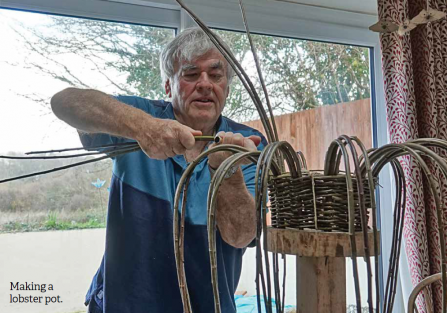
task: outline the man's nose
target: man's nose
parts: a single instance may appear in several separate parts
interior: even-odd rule
[[[213,86],[211,82],[210,78],[206,72],[202,72],[204,73],[201,73],[197,82],[197,88],[200,89],[212,90]]]

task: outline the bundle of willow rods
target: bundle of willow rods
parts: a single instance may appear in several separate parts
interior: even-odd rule
[[[105,159],[112,158],[125,154],[141,150],[141,149],[137,142],[123,142],[125,143],[112,144],[88,147],[81,147],[42,151],[35,151],[26,153],[26,156],[10,156],[0,155],[0,159],[21,160],[34,160],[39,159],[43,160],[56,159],[67,159],[90,156],[98,156],[98,157],[87,160],[66,165],[47,170],[27,174],[8,178],[0,180],[0,184],[22,179],[51,173],[83,165],[100,161]],[[45,155],[46,154],[62,153],[70,151],[75,151],[78,150],[86,150],[87,152],[73,154]]]
[[[224,57],[240,79],[245,88],[252,100],[259,114],[269,142],[278,143],[278,135],[265,84],[263,79],[255,49],[248,27],[243,4],[241,0],[239,2],[247,34],[249,38],[250,46],[254,57],[257,70],[266,100],[271,119],[269,120],[259,96],[253,84],[241,65],[215,34],[184,4],[182,0],[175,0],[191,17],[205,33]],[[267,257],[264,258],[266,266],[267,286],[267,294],[266,290],[264,276],[262,272],[262,257],[259,243],[259,239],[262,229],[266,229],[265,209],[264,214],[260,214],[258,209],[258,216],[257,221],[258,225],[257,248],[257,276],[261,278],[263,289],[264,299],[268,313],[272,313],[272,303],[269,264],[267,251],[264,251]],[[220,302],[217,286],[217,272],[213,262],[215,258],[215,242],[213,242],[215,235],[215,216],[209,212],[215,211],[210,201],[208,203],[208,211],[209,216],[208,223],[210,246],[210,256],[212,276],[212,281],[216,312],[220,312]],[[186,284],[183,275],[179,279],[179,284],[181,291],[185,312],[191,312],[190,302]],[[278,149],[272,158],[275,158],[275,167],[284,172],[284,158]],[[279,284],[275,283],[275,292],[276,296],[277,312],[280,313],[284,311],[284,303],[281,307]],[[180,255],[176,253],[177,267],[178,274],[184,274],[183,264],[183,260]],[[256,200],[257,206],[266,202],[267,194],[266,193],[256,193]],[[273,254],[275,275],[278,276],[278,268],[277,264],[278,258],[277,254]],[[183,250],[183,242],[180,237],[174,248],[178,250]],[[219,182],[218,174],[226,175],[224,170],[215,173],[215,179]],[[216,195],[216,190],[210,187],[209,195]],[[258,310],[261,310],[260,299],[260,292],[258,292]],[[221,183],[214,185],[214,179],[210,186],[217,188]],[[174,220],[174,232],[176,232],[178,227]],[[295,152],[293,153],[298,164],[299,162]],[[268,240],[264,231],[264,241]],[[209,196],[209,201],[216,198]],[[177,247],[178,242],[182,247]],[[259,286],[259,282],[257,277],[257,285]],[[236,160],[239,157],[235,155]],[[174,209],[176,212],[177,205]]]
[[[190,313],[192,310],[187,287],[184,266],[184,236],[186,209],[187,196],[190,177],[197,165],[206,157],[210,154],[219,151],[229,151],[235,153],[242,152],[245,157],[250,157],[251,161],[256,163],[256,157],[260,152],[250,152],[246,149],[242,147],[233,145],[219,145],[203,152],[192,162],[189,165],[182,176],[177,187],[174,199],[173,220],[174,246],[174,252],[176,260],[177,272],[181,296],[185,313]],[[210,257],[212,276],[215,283],[213,283],[213,290],[215,297],[215,306],[216,312],[220,312],[220,307],[219,294],[217,290],[217,263],[216,254],[215,235],[209,235]],[[208,209],[208,233],[215,232],[215,211]],[[223,166],[220,166],[214,175],[214,179],[221,176]],[[179,219],[179,209],[181,211],[180,222]],[[213,189],[210,188],[209,196]],[[225,168],[225,174],[229,169]],[[214,223],[210,224],[210,218]],[[239,154],[234,155],[238,156]]]
[[[401,144],[388,144],[370,153],[370,159],[374,164],[373,175],[377,175],[380,170],[389,162],[397,163],[398,158],[404,156],[411,156],[419,165],[423,173],[426,178],[429,190],[434,199],[437,217],[439,237],[439,244],[441,259],[441,271],[440,273],[442,285],[442,313],[445,313],[447,309],[447,297],[446,292],[447,288],[445,242],[445,231],[444,214],[443,210],[445,206],[441,201],[438,191],[438,184],[434,179],[428,166],[430,162],[440,170],[445,180],[447,180],[447,163],[445,159],[429,148],[436,148],[443,152],[447,152],[447,141],[431,138],[424,138],[409,141]],[[386,288],[385,298],[383,304],[383,312],[391,312],[393,304],[398,268],[403,225],[403,218],[405,211],[405,192],[399,193],[396,189],[396,206],[399,198],[402,202],[402,211],[395,209],[394,229],[391,253],[389,273]],[[419,286],[416,286],[415,290],[416,294],[413,293],[409,300],[409,312],[413,313],[414,302]],[[403,190],[405,187],[404,174],[401,168],[398,171],[394,170],[395,176],[403,182]],[[401,214],[401,216],[397,216],[396,211]],[[420,284],[426,284],[425,280]]]
[[[69,159],[81,157],[95,156],[99,156],[99,157],[47,170],[27,174],[8,178],[0,180],[0,184],[13,181],[50,173],[100,161],[105,159],[112,158],[125,154],[142,150],[137,141],[127,141],[125,142],[112,144],[108,144],[96,146],[84,147],[69,148],[40,151],[34,151],[25,153],[25,156],[18,156],[0,155],[0,159],[19,160],[32,160]],[[211,136],[194,136],[196,141],[211,141],[218,142],[220,138]],[[85,150],[86,152],[71,154],[65,154],[53,155],[55,154],[76,151],[80,150]]]
[[[275,226],[282,227],[314,228],[320,231],[343,231],[349,233],[351,241],[353,272],[356,297],[357,313],[361,312],[360,282],[358,277],[357,250],[355,239],[356,232],[363,232],[363,246],[367,271],[368,301],[368,309],[370,313],[374,312],[372,290],[372,273],[368,235],[368,210],[372,215],[372,230],[374,234],[373,248],[375,259],[374,266],[375,270],[376,300],[375,306],[378,312],[392,312],[396,288],[406,197],[404,172],[398,160],[400,156],[408,154],[416,157],[427,176],[429,172],[420,155],[428,155],[437,162],[445,162],[423,145],[444,147],[444,142],[429,139],[398,145],[387,145],[379,149],[367,151],[358,138],[344,135],[333,141],[326,154],[324,173],[306,175],[305,160],[301,153],[296,154],[287,142],[279,142],[273,115],[269,102],[258,59],[248,27],[242,0],[239,1],[245,27],[271,117],[269,122],[259,97],[250,80],[240,64],[222,44],[216,35],[180,0],[176,0],[191,16],[204,31],[233,68],[252,99],[259,113],[270,144],[264,150],[258,159],[256,175],[257,243],[257,278],[258,310],[262,309],[259,296],[262,288],[267,312],[272,312],[270,266],[266,249],[267,235],[266,215],[267,190],[269,186]],[[379,173],[386,164],[390,164],[393,171],[396,185],[396,200],[394,210],[394,227],[391,250],[390,264],[385,294],[382,305],[379,292],[379,243],[377,237],[377,217],[375,195],[375,185]],[[215,311],[220,312],[219,298],[217,286],[215,239],[215,194],[224,174],[231,164],[246,156],[236,154],[230,159],[226,161],[213,179],[209,192],[208,213],[208,222],[213,291],[215,299]],[[277,312],[283,312],[284,301],[280,302],[278,266],[278,256],[274,253],[274,284],[277,301]],[[443,229],[440,224],[443,284],[445,287],[445,261]],[[442,212],[439,203],[439,196],[435,196],[439,221],[442,221]],[[339,169],[342,158],[345,166],[345,174],[340,174]],[[182,291],[184,301],[189,301],[187,290]],[[287,162],[290,173],[285,173],[283,159]],[[186,288],[184,276],[179,280],[182,288]],[[261,247],[261,235],[264,231],[264,252]],[[360,158],[357,153],[356,146],[361,152]],[[263,270],[262,258],[265,264],[265,275]],[[354,167],[351,172],[350,159]],[[174,231],[177,226],[174,221]]]

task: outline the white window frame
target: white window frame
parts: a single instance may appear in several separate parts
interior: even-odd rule
[[[135,0],[135,4],[103,0],[11,0],[0,0],[0,7],[27,11],[69,16],[89,18],[146,25],[174,28],[179,28],[180,12],[178,6],[157,6],[139,5]]]
[[[374,146],[383,146],[389,142],[388,137],[381,62],[381,54],[380,43],[378,34],[369,31],[367,27],[377,22],[377,16],[372,14],[358,13],[335,9],[267,0],[244,0],[249,22],[250,30],[255,33],[329,42],[364,46],[372,49],[371,65],[372,89],[373,122]],[[173,0],[13,0],[0,0],[0,8],[5,8],[70,16],[90,18],[173,28],[179,30],[195,25],[189,17]],[[208,26],[230,30],[244,30],[237,0],[183,0]],[[381,188],[379,200],[381,215],[381,226],[382,245],[388,246],[391,240],[392,228],[390,224],[392,217],[391,175],[388,169],[384,169],[379,177]],[[388,266],[389,255],[386,249],[382,249],[382,263],[385,270]],[[396,297],[395,312],[404,312],[402,300]],[[386,281],[386,273],[383,273],[384,281]]]

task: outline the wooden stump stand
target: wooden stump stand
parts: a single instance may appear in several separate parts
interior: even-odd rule
[[[296,265],[297,297],[297,313],[346,313],[346,258],[352,255],[349,235],[346,233],[335,232],[331,233],[327,232],[307,231],[292,229],[268,228],[267,247],[269,251],[279,253],[297,256]],[[364,253],[363,237],[362,233],[357,233],[356,238],[357,256],[362,257]],[[369,232],[368,237],[370,250],[372,255],[373,239],[373,233]]]

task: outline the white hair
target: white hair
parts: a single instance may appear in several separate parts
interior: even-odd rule
[[[175,72],[174,67],[176,62],[186,61],[190,62],[212,50],[218,51],[213,43],[203,31],[203,30],[198,27],[192,27],[184,30],[170,42],[165,46],[160,55],[160,70],[162,78],[162,84],[164,85],[168,79],[173,79]],[[233,78],[234,72],[230,65],[226,61],[226,70],[228,85],[230,85]],[[228,45],[219,37],[224,46],[230,51],[231,51]]]

